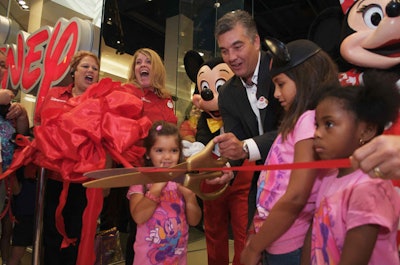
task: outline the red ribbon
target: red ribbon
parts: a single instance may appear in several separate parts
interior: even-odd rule
[[[301,162],[281,164],[263,165],[249,165],[245,166],[223,167],[216,167],[198,168],[194,168],[191,170],[200,172],[217,171],[229,170],[236,171],[251,171],[274,170],[284,170],[305,169],[318,168],[322,169],[335,168],[347,168],[351,167],[351,163],[349,157],[344,159],[330,160],[323,160],[307,162]],[[143,167],[136,167],[137,171],[142,172],[187,172],[187,169],[177,168],[165,168]]]
[[[204,171],[208,171],[227,170],[227,169],[235,171],[250,171],[273,170],[287,170],[302,169],[321,168],[319,169],[326,168],[347,168],[351,167],[351,163],[349,158],[344,159],[330,160],[324,160],[308,162],[300,162],[283,164],[263,165],[236,166],[228,168],[200,168],[194,170]]]

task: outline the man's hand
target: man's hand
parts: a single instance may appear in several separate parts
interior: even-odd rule
[[[225,133],[218,136],[217,136],[213,139],[214,143],[219,145],[220,156],[233,160],[245,159],[249,156],[248,155],[243,149],[243,142],[237,139],[237,138],[234,134],[230,133]]]
[[[359,168],[363,171],[368,174],[372,177],[378,177],[388,179],[400,179],[400,173],[399,169],[400,165],[400,136],[396,135],[380,135],[372,140],[368,143],[360,147],[355,151],[351,157],[352,164],[354,168]]]
[[[211,185],[226,184],[230,182],[234,177],[234,175],[232,171],[230,170],[223,170],[223,175],[220,177],[215,178],[211,179],[206,179],[206,183]],[[229,168],[230,166],[229,162],[228,164],[227,162],[226,167]]]

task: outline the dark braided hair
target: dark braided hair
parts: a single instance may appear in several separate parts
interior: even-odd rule
[[[368,79],[364,81],[364,85],[343,87],[336,87],[329,89],[322,97],[320,101],[327,98],[336,98],[340,100],[343,108],[354,113],[357,119],[377,126],[377,135],[382,134],[386,126],[387,126],[396,121],[399,114],[400,102],[400,96],[399,89],[396,84],[398,80],[398,76],[391,73],[371,70],[368,74]]]

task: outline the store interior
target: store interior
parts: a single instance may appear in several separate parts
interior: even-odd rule
[[[301,38],[307,38],[312,39],[333,56],[337,56],[338,49],[337,44],[333,39],[337,39],[340,30],[339,26],[342,16],[338,0],[300,0],[292,1],[272,0],[268,1],[258,0],[225,0],[221,1],[203,0],[198,1],[176,0],[172,1],[154,0],[92,0],[88,1],[64,0],[28,0],[24,1],[29,8],[25,9],[18,3],[22,0],[0,0],[0,16],[8,18],[18,25],[19,29],[26,32],[33,32],[44,25],[53,26],[61,17],[68,19],[75,17],[91,21],[95,25],[100,28],[99,54],[101,61],[100,77],[109,77],[116,81],[124,82],[131,62],[131,56],[137,48],[146,47],[151,48],[158,52],[163,59],[167,69],[167,86],[174,97],[177,116],[181,122],[186,108],[190,102],[194,87],[192,83],[187,77],[183,64],[183,58],[186,51],[192,49],[202,53],[205,59],[219,55],[213,33],[216,19],[232,9],[244,9],[252,13],[257,24],[261,39],[270,36],[285,42]],[[328,30],[320,30],[320,24],[323,28]]]
[[[143,47],[148,47],[157,51],[164,60],[167,70],[167,85],[175,100],[176,111],[179,121],[183,120],[184,113],[191,100],[194,86],[186,75],[183,65],[183,57],[186,51],[192,49],[203,53],[206,59],[218,55],[218,51],[213,34],[215,21],[226,12],[236,9],[244,9],[252,13],[256,21],[261,39],[267,36],[271,36],[286,42],[296,39],[305,38],[313,39],[335,58],[338,48],[331,38],[336,39],[339,33],[338,24],[341,19],[339,0],[219,0],[167,0],[87,0],[83,1],[69,0],[24,0],[28,8],[23,8],[18,0],[0,0],[0,16],[8,19],[18,26],[18,30],[30,33],[44,26],[53,26],[61,18],[70,19],[76,17],[90,21],[100,29],[99,55],[101,60],[100,78],[107,77],[111,78],[115,81],[125,82],[133,54],[136,49]],[[190,234],[188,260],[190,265],[207,264],[207,259],[204,235],[200,229],[192,228]],[[25,102],[28,111],[32,117],[35,104],[35,95],[21,95],[21,102]],[[30,248],[22,261],[23,265],[32,264],[32,256]],[[323,23],[330,24],[332,29],[328,32],[320,32],[319,26]],[[231,261],[233,252],[233,241],[230,241]],[[4,44],[13,44],[12,38]],[[0,36],[6,34],[0,30]],[[125,264],[121,261],[113,264]]]

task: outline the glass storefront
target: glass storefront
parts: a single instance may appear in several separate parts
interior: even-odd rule
[[[165,9],[164,50],[158,52],[162,55],[167,71],[167,87],[174,96],[177,117],[182,121],[186,108],[190,103],[194,85],[187,76],[183,64],[183,59],[185,52],[192,49],[203,53],[205,60],[218,54],[213,32],[216,20],[225,13],[231,10],[243,8],[243,0],[225,1],[194,1],[180,0],[169,2]],[[53,28],[61,17],[68,21],[75,17],[92,22],[93,26],[100,29],[94,34],[101,34],[102,16],[105,24],[107,19],[104,15],[106,2],[99,0],[82,1],[74,0],[34,0],[23,2],[16,0],[0,0],[0,16],[11,23],[10,32],[0,32],[0,35],[8,36],[2,43],[9,45],[15,45],[18,31],[33,33],[46,26]],[[105,43],[103,38],[97,35],[98,43],[94,43],[93,51],[98,53],[101,59],[101,77],[110,77],[116,81],[124,82],[128,72],[132,54],[121,52]],[[23,96],[21,99],[29,109],[32,114],[35,100],[33,93],[29,93],[27,97]],[[28,5],[24,9],[18,2]]]
[[[168,85],[170,90],[177,96],[176,107],[177,116],[182,120],[186,109],[191,101],[191,96],[194,90],[194,85],[188,78],[184,69],[183,60],[186,51],[193,50],[203,53],[204,61],[219,54],[214,36],[214,30],[217,19],[227,12],[236,9],[242,9],[244,4],[243,0],[225,1],[222,4],[217,1],[189,1],[180,0],[175,13],[171,13],[167,15],[165,51],[165,63],[167,67]],[[175,42],[168,41],[175,38]]]

